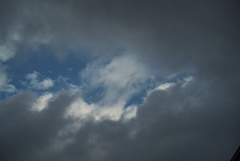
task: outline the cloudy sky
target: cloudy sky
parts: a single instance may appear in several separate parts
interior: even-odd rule
[[[7,161],[147,161],[173,161],[177,160],[190,161],[210,161],[214,160],[223,161],[230,160],[240,143],[240,38],[239,1],[211,0],[185,0],[179,1],[161,0],[21,0],[0,0],[0,161]]]

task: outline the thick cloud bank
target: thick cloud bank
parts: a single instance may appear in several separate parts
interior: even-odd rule
[[[127,160],[131,161],[160,160],[169,161],[180,160],[191,161],[230,160],[240,143],[240,82],[240,63],[239,2],[235,1],[212,0],[194,1],[171,1],[167,0],[151,1],[130,0],[126,1],[94,0],[90,1],[82,0],[60,0],[40,1],[22,0],[18,1],[4,0],[0,2],[0,93],[6,97],[0,101],[0,161],[36,161],[40,160],[51,161],[118,161]],[[46,46],[62,63],[69,54],[76,54],[76,59],[86,59],[85,66],[78,69],[78,84],[71,79],[60,75],[54,78],[45,74],[53,71],[41,71],[33,69],[31,73],[27,72],[23,74],[23,79],[11,81],[14,74],[8,72],[14,67],[7,64],[12,60],[18,58],[26,59],[27,65],[27,56],[41,50],[41,46]],[[21,82],[26,89],[19,89]],[[68,73],[73,73],[72,68],[68,68]],[[42,67],[47,63],[51,66],[49,62],[42,62]],[[60,67],[58,73],[61,73]]]

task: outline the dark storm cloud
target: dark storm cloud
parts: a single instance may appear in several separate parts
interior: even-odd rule
[[[220,83],[215,83],[210,86],[206,86],[204,82],[194,81],[183,89],[179,84],[167,91],[156,91],[151,94],[143,105],[140,106],[136,118],[129,122],[111,121],[107,120],[95,123],[89,120],[80,129],[77,133],[67,133],[65,137],[74,138],[74,142],[65,145],[63,149],[57,150],[52,150],[51,147],[57,136],[58,132],[74,122],[74,120],[67,120],[63,118],[64,111],[73,98],[70,98],[66,93],[60,95],[49,103],[48,107],[41,112],[28,111],[35,99],[30,93],[22,93],[10,99],[1,102],[1,160],[81,160],[141,160],[177,160],[180,158],[183,160],[227,160],[231,158],[232,154],[240,141],[239,136],[240,135],[239,124],[240,120],[238,116],[240,111],[239,106],[238,96],[227,97],[231,92],[223,93],[219,91],[225,90]],[[202,87],[196,90],[196,86]]]
[[[54,100],[49,103],[48,108],[39,113],[28,110],[36,99],[31,93],[21,93],[0,103],[0,160],[6,161],[17,160],[113,160],[205,160],[229,160],[240,142],[239,95],[240,97],[239,72],[240,65],[239,60],[239,2],[213,1],[117,1],[27,1],[0,1],[0,43],[5,44],[11,42],[16,46],[18,53],[35,47],[40,43],[46,43],[59,53],[63,48],[70,48],[77,51],[84,49],[90,49],[95,54],[108,54],[119,48],[124,48],[135,53],[149,64],[153,63],[161,69],[174,72],[179,71],[187,67],[191,67],[198,71],[194,74],[195,80],[184,88],[177,85],[168,91],[155,91],[149,96],[144,104],[139,107],[136,119],[126,123],[118,121],[104,121],[96,123],[89,121],[76,133],[69,133],[65,137],[74,138],[74,142],[68,144],[61,150],[55,151],[50,148],[56,138],[58,132],[74,121],[62,118],[66,108],[70,104],[73,98],[66,93],[61,94]],[[20,39],[13,38],[12,33],[20,34]]]
[[[57,132],[67,124],[67,120],[63,120],[62,117],[64,111],[67,105],[71,102],[71,98],[67,95],[63,93],[53,102],[48,104],[53,108],[46,109],[40,113],[30,110],[34,101],[36,100],[36,96],[32,93],[26,92],[17,95],[5,100],[0,103],[0,112],[1,110],[0,119],[1,119],[0,128],[1,143],[0,147],[1,151],[0,158],[2,160],[38,160],[45,149],[53,140],[56,136]]]
[[[201,66],[206,63],[206,68],[212,67],[215,59],[225,59],[225,53],[232,55],[237,53],[239,38],[239,27],[238,6],[237,2],[213,1],[182,1],[180,2],[172,1],[76,1],[72,0],[68,1],[27,1],[10,2],[12,1],[2,2],[1,35],[5,35],[4,40],[9,39],[6,34],[10,34],[14,31],[20,33],[21,37],[20,41],[13,41],[19,45],[24,46],[33,45],[34,41],[38,43],[44,42],[43,38],[51,37],[50,45],[58,51],[66,47],[75,49],[84,48],[90,49],[95,53],[106,53],[111,52],[117,48],[125,48],[131,51],[143,54],[151,60],[157,60],[157,64],[161,63],[162,67],[167,66],[176,70],[176,69],[194,61],[194,65]]]

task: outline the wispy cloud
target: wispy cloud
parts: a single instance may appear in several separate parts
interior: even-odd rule
[[[40,74],[38,72],[34,71],[33,73],[30,73],[25,76],[25,78],[29,80],[30,81],[29,83],[29,87],[34,89],[41,90],[45,90],[53,86],[54,85],[54,81],[52,79],[48,78],[46,78],[41,81],[39,79]]]
[[[1,65],[0,63],[0,91],[2,92],[13,93],[17,91],[17,90],[14,85],[8,83],[11,81],[9,80],[6,73],[4,69]]]

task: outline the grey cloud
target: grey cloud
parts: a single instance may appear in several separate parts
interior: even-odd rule
[[[45,148],[47,148],[49,144],[51,144],[57,133],[68,122],[65,120],[63,120],[61,114],[63,114],[66,106],[71,100],[65,93],[61,94],[53,103],[49,103],[50,108],[45,109],[40,113],[30,110],[34,101],[36,100],[36,96],[32,93],[24,92],[5,100],[1,102],[0,106],[1,114],[0,118],[1,120],[0,132],[1,138],[1,147],[0,145],[1,152],[0,156],[1,160],[39,160],[41,157],[41,152],[44,152]]]
[[[161,64],[161,67],[166,67],[177,70],[177,68],[185,66],[186,63],[193,63],[193,65],[204,67],[203,64],[208,68],[215,67],[216,63],[212,63],[216,59],[224,59],[226,52],[233,56],[238,51],[239,33],[237,29],[239,28],[238,6],[237,2],[213,1],[183,1],[179,2],[173,1],[105,1],[28,1],[12,2],[2,2],[4,8],[12,8],[13,11],[4,9],[1,28],[4,28],[2,35],[13,32],[15,27],[23,40],[15,42],[19,45],[32,47],[34,43],[49,43],[45,38],[49,37],[51,46],[58,51],[66,47],[78,50],[86,47],[96,53],[110,53],[119,48],[125,48],[132,51],[143,54],[145,59],[150,59],[149,61],[157,60],[156,64]],[[229,61],[233,61],[228,56]]]
[[[194,82],[190,83],[184,88],[179,84],[166,91],[155,91],[147,98],[146,103],[139,107],[136,118],[126,123],[106,120],[98,123],[88,120],[77,133],[68,133],[61,138],[57,136],[59,131],[72,124],[75,120],[68,120],[63,118],[64,111],[74,98],[67,93],[60,94],[56,99],[49,102],[48,107],[39,113],[28,110],[37,98],[31,93],[22,93],[0,102],[0,159],[4,161],[19,160],[135,160],[222,160],[229,160],[240,143],[239,118],[239,88],[239,15],[239,2],[211,1],[183,1],[179,2],[167,1],[33,1],[22,0],[24,1],[0,1],[0,43],[4,45],[8,43],[13,43],[18,54],[30,48],[34,48],[41,43],[48,44],[59,53],[66,47],[77,51],[86,49],[104,56],[120,47],[137,54],[133,55],[142,58],[148,65],[153,64],[163,71],[177,72],[187,68],[195,68]],[[63,141],[67,138],[73,138],[74,142],[65,145],[63,149],[59,151],[50,148],[56,139]],[[15,36],[11,33],[20,34]]]
[[[1,102],[1,160],[42,160],[124,160],[177,160],[180,158],[184,160],[227,160],[231,158],[232,154],[238,146],[240,141],[239,137],[240,133],[239,126],[239,104],[238,95],[231,96],[232,92],[223,93],[219,91],[226,91],[227,86],[222,86],[222,82],[210,84],[203,81],[200,82],[196,81],[191,83],[184,88],[179,84],[166,91],[155,91],[149,96],[144,104],[139,107],[136,118],[128,122],[114,121],[107,120],[99,122],[94,122],[89,119],[84,124],[77,133],[68,132],[63,136],[58,136],[58,132],[75,122],[75,119],[64,119],[63,115],[67,107],[75,97],[69,97],[67,93],[60,94],[56,99],[51,101],[46,109],[39,113],[28,110],[35,99],[35,96],[28,93],[23,93]],[[51,148],[57,138],[60,142],[71,137],[74,141],[67,144],[61,150],[55,150]],[[201,87],[196,90],[196,86]]]
[[[84,128],[80,130],[78,135],[79,139],[86,136],[85,132],[87,132],[89,137],[92,135],[97,137],[96,141],[89,150],[94,155],[99,155],[96,160],[172,160],[197,160],[227,160],[231,158],[232,153],[239,143],[239,121],[238,112],[239,114],[238,102],[234,97],[232,100],[221,94],[216,94],[216,90],[211,90],[207,87],[195,90],[194,86],[206,86],[200,82],[196,82],[185,89],[181,89],[181,84],[167,91],[157,91],[151,94],[144,105],[140,106],[138,111],[137,118],[126,124],[122,124],[118,122],[112,122],[106,121],[96,125],[92,124],[87,124]],[[74,153],[69,154],[72,160],[74,155],[78,156],[78,152],[73,149],[81,149],[82,146],[77,141],[65,149]],[[220,84],[213,84],[211,88],[219,88]],[[136,129],[137,133],[131,137],[131,133]],[[85,160],[91,160],[91,155],[89,157]],[[214,91],[215,95],[208,91]],[[81,140],[80,142],[84,144],[85,142]],[[96,147],[101,146],[100,150]],[[90,138],[86,138],[85,141]]]
[[[7,76],[5,69],[7,68],[0,63],[0,91],[3,92],[12,93],[16,92],[16,89],[14,85],[9,84],[10,80],[8,78],[8,74]]]

